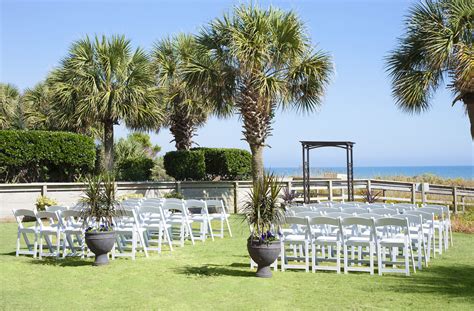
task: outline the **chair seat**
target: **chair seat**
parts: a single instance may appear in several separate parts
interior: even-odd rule
[[[391,238],[383,238],[379,240],[379,244],[380,244],[384,246],[404,246],[405,244],[405,239],[400,237],[395,237]]]
[[[339,241],[337,237],[335,236],[319,236],[314,240],[315,242],[315,244],[321,243],[322,244],[332,244],[336,245]]]
[[[306,236],[304,235],[294,234],[290,234],[285,236],[284,237],[283,241],[286,242],[301,242],[306,240]]]
[[[351,246],[355,246],[368,245],[372,242],[371,241],[369,236],[353,236],[355,237],[350,237],[345,241],[346,245]]]

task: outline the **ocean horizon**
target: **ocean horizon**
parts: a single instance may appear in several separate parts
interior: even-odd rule
[[[474,166],[373,166],[354,166],[354,178],[369,178],[391,176],[404,176],[411,177],[426,174],[432,174],[444,178],[461,178],[470,180],[474,179]],[[269,167],[265,169],[281,177],[302,176],[302,167]],[[346,174],[346,167],[311,167],[310,172],[311,176],[317,176],[327,172]]]

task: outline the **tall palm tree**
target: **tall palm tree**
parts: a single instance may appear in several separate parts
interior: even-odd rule
[[[54,111],[53,110],[54,104],[51,93],[47,84],[43,82],[40,82],[32,88],[26,89],[22,97],[25,108],[25,118],[28,125],[28,128],[33,129],[49,130],[58,129],[59,124],[54,121],[52,116]]]
[[[417,113],[430,109],[430,100],[434,91],[442,84],[444,78],[450,79],[448,86],[454,93],[455,98],[453,104],[459,100],[463,101],[470,119],[471,127],[471,135],[474,140],[474,55],[473,42],[474,20],[474,2],[470,0],[427,0],[413,6],[406,22],[406,33],[400,40],[398,48],[391,52],[387,59],[387,69],[392,80],[392,92],[397,104],[402,110],[413,113]]]
[[[204,125],[210,112],[209,107],[200,93],[188,87],[183,77],[183,71],[192,55],[197,52],[195,39],[192,35],[180,34],[174,37],[163,39],[155,44],[152,54],[154,66],[157,73],[157,84],[162,91],[166,117],[164,126],[169,127],[170,131],[174,138],[175,144],[177,150],[189,150],[193,143],[193,138],[198,127]]]
[[[206,95],[218,107],[230,106],[239,114],[243,122],[243,133],[245,140],[249,143],[252,154],[253,181],[263,178],[263,150],[266,145],[266,140],[271,134],[275,113],[278,108],[286,109],[291,108],[301,111],[312,111],[319,107],[324,91],[332,71],[332,64],[329,56],[322,52],[314,50],[302,22],[294,12],[287,12],[273,8],[266,10],[252,6],[241,6],[235,8],[232,15],[226,15],[222,18],[213,21],[201,31],[197,40],[203,52],[187,67],[185,75],[188,83]]]
[[[20,100],[20,93],[18,89],[13,85],[9,84],[0,83],[0,129],[7,129],[11,127],[14,119],[16,109]]]
[[[51,74],[50,82],[53,87],[54,98],[59,108],[59,112],[66,122],[76,121],[74,126],[90,126],[99,122],[103,128],[104,159],[105,167],[109,172],[113,170],[114,155],[113,151],[114,141],[114,126],[123,121],[127,127],[135,129],[145,129],[156,128],[162,121],[162,112],[156,104],[158,92],[153,82],[155,82],[148,55],[140,48],[133,50],[129,41],[123,36],[113,36],[109,38],[103,37],[92,40],[88,37],[73,43],[69,51],[69,55],[61,62],[61,66]]]

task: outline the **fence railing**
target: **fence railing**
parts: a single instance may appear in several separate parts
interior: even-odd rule
[[[429,184],[422,184],[384,180],[366,179],[354,179],[355,199],[363,201],[367,190],[374,194],[379,194],[377,201],[394,202],[400,202],[427,203],[449,205],[455,213],[465,210],[474,204],[474,188],[459,187]],[[252,185],[252,181],[234,181],[200,182],[117,182],[118,195],[130,193],[140,193],[145,196],[156,197],[161,196],[171,191],[181,192],[186,198],[220,198],[224,200],[229,210],[238,213]],[[39,195],[46,195],[52,197],[61,204],[70,205],[76,203],[81,197],[85,185],[81,183],[32,183],[28,184],[0,184],[0,219],[12,219],[12,209],[24,208],[31,209],[35,208],[35,202]],[[310,184],[312,201],[321,200],[347,200],[346,181],[338,180],[329,180],[311,179]],[[282,185],[298,192],[302,192],[303,188],[302,180],[294,179],[283,179]]]

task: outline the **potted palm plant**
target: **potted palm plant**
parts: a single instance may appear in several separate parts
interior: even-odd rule
[[[280,244],[277,237],[277,232],[279,227],[284,221],[286,207],[279,202],[279,197],[281,186],[276,177],[272,174],[264,174],[263,178],[259,179],[255,182],[244,205],[243,211],[251,228],[251,233],[247,242],[247,248],[250,256],[258,265],[256,277],[272,277],[270,266],[277,258],[280,252]]]
[[[95,255],[95,260],[93,265],[97,266],[109,264],[108,254],[112,249],[114,245],[116,235],[113,229],[113,217],[119,216],[117,212],[118,201],[116,199],[116,190],[115,181],[112,176],[107,174],[89,177],[86,178],[86,187],[82,201],[84,205],[82,212],[82,216],[87,227],[85,234],[85,240],[88,247]]]

